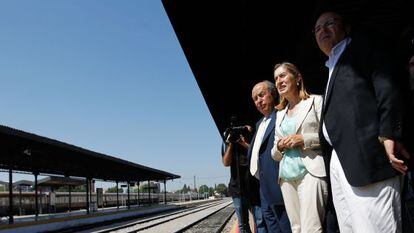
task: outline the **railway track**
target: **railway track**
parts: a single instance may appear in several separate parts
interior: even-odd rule
[[[235,213],[234,209],[232,205],[230,205],[222,209],[211,215],[210,215],[198,222],[196,222],[192,225],[188,226],[188,228],[181,232],[188,233],[211,233],[215,232],[218,233],[222,232],[226,225]]]
[[[230,205],[232,200],[224,200],[222,201],[218,201],[197,206],[152,217],[140,220],[126,222],[126,223],[113,224],[112,226],[104,226],[99,228],[89,229],[85,232],[105,233],[110,232],[120,233],[141,232],[217,232],[221,232],[221,230],[230,218],[234,211]]]

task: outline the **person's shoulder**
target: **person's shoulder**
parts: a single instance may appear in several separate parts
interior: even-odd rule
[[[322,95],[311,94],[310,97],[311,99],[312,97],[314,101],[317,102],[322,102],[323,98]]]
[[[319,95],[313,94],[310,96],[313,96],[315,100],[322,101],[323,99],[322,95]]]
[[[351,37],[351,44],[359,50],[369,50],[382,51],[386,50],[387,51],[391,49],[391,44],[392,44],[390,40],[391,38],[387,37],[383,32],[377,29],[369,27],[358,27],[357,29],[353,31],[350,37]]]
[[[309,97],[312,98],[316,108],[320,108],[322,105],[323,99],[322,95],[315,95],[313,94]]]
[[[284,108],[280,110],[278,110],[275,112],[275,116],[277,117],[279,117],[283,116],[284,112],[285,112],[287,107]]]

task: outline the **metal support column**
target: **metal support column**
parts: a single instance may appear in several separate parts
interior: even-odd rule
[[[89,178],[86,178],[86,211],[88,215],[90,213],[89,198],[90,185],[89,182],[90,181]]]
[[[19,185],[18,187],[19,193],[19,214],[17,215],[21,216],[22,214],[22,186]]]
[[[40,209],[39,210],[39,214],[42,214],[43,209],[42,211],[43,205],[42,199],[43,193],[42,195],[42,190],[41,188],[39,192],[40,195],[39,199],[39,203]]]
[[[69,195],[68,200],[68,211],[71,212],[72,197],[71,195],[72,187],[71,185],[68,185],[68,191]]]
[[[99,202],[102,200],[99,199],[100,197],[98,193],[98,189],[96,188],[95,187],[96,199],[96,211],[99,211]],[[103,200],[102,201],[103,203]]]
[[[148,180],[148,202],[150,206],[152,203],[150,191],[150,180]]]
[[[127,208],[130,209],[130,182],[127,182]]]
[[[92,177],[90,180],[90,184],[89,193],[90,203],[91,203],[94,205],[90,208],[92,208],[93,212],[97,211],[96,204],[97,204],[96,200],[94,203],[93,198],[93,193],[95,190],[95,181]]]
[[[119,192],[118,181],[116,181],[116,199],[117,209],[119,209]]]
[[[34,182],[35,190],[35,219],[37,222],[39,211],[38,194],[38,173],[34,173],[35,183]]]
[[[138,198],[137,203],[138,207],[140,204],[140,183],[141,182],[137,181],[137,187],[138,185],[137,194]]]
[[[166,183],[166,179],[164,179],[164,203],[166,206],[167,202],[167,198]]]
[[[11,165],[10,164],[9,173],[9,224],[13,224],[14,220],[13,213],[13,178]]]

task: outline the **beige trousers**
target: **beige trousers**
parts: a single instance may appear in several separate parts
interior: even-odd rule
[[[325,178],[321,178],[315,177],[308,173],[301,179],[294,181],[281,181],[280,185],[286,209],[291,225],[292,233],[305,233],[322,232],[322,225],[324,218],[328,194],[328,187]]]
[[[400,177],[397,176],[389,179],[361,187],[353,187],[348,183],[336,153],[334,149],[332,153],[330,165],[330,175],[332,190],[332,197],[338,220],[340,231],[342,233],[393,233],[402,231],[401,218]]]

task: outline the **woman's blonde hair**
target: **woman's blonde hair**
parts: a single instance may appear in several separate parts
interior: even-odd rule
[[[300,77],[298,89],[299,91],[299,96],[301,100],[304,100],[310,97],[310,95],[306,90],[303,79],[303,77],[300,72],[298,68],[293,64],[288,62],[281,62],[283,63],[279,63],[274,66],[273,72],[280,67],[284,67],[285,68],[292,74],[295,79],[295,81],[298,81],[297,78]],[[287,106],[288,102],[285,98],[279,95],[279,102],[276,107],[277,110],[281,110],[285,108]]]

